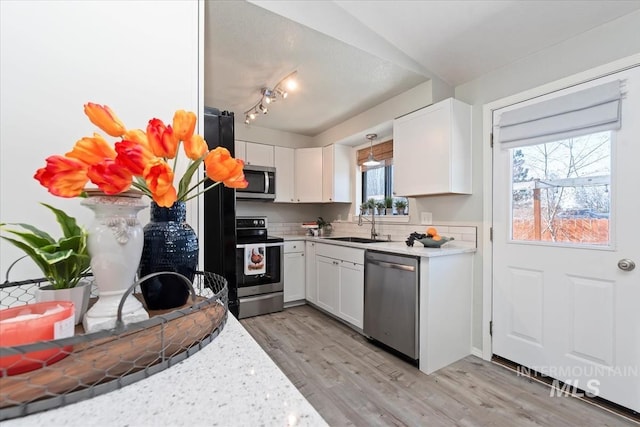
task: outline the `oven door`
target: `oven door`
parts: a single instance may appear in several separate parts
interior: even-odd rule
[[[243,297],[283,291],[283,242],[265,243],[265,255],[264,270],[257,273],[247,273],[245,267],[245,261],[250,254],[248,247],[253,247],[261,243],[249,244],[238,244],[236,247],[236,265],[238,292],[238,297]]]

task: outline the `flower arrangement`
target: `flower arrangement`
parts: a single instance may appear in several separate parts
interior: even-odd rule
[[[34,177],[53,195],[69,198],[85,195],[85,186],[90,181],[108,196],[128,191],[132,186],[147,195],[160,207],[170,207],[177,201],[186,201],[221,183],[230,188],[244,188],[248,185],[243,172],[244,161],[232,157],[226,148],[219,147],[209,150],[205,140],[199,135],[194,133],[196,122],[196,113],[183,110],[176,111],[171,125],[167,125],[160,119],[152,118],[144,129],[128,129],[108,106],[89,102],[84,105],[84,111],[90,121],[108,135],[119,139],[112,147],[99,132],[78,140],[72,150],[64,155],[53,155],[47,158],[45,167],[38,169]],[[180,146],[184,146],[184,153],[190,159],[188,167],[176,186],[174,171]],[[192,176],[204,161],[207,176],[191,186]],[[215,182],[204,190],[203,185],[209,179]],[[168,162],[174,159],[173,168]]]

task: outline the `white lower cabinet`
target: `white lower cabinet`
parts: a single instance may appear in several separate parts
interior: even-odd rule
[[[305,242],[305,262],[306,300],[315,304],[317,303],[317,289],[316,266],[316,250],[314,242]]]
[[[303,301],[306,295],[305,282],[305,241],[287,241],[284,246],[284,303],[288,303],[296,301]]]
[[[363,328],[364,308],[364,265],[345,261],[341,261],[339,266],[338,315],[341,318],[359,328]]]
[[[364,280],[364,250],[340,246],[317,244],[315,259],[317,298],[315,304],[319,307],[358,328],[363,328]]]
[[[339,261],[323,256],[316,255],[316,271],[317,293],[317,299],[316,304],[320,307],[332,314],[338,315],[338,300],[339,278]]]

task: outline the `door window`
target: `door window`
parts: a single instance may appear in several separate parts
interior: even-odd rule
[[[534,241],[596,245],[609,245],[611,200],[610,194],[611,154],[611,142],[612,132],[608,131],[554,142],[511,148],[510,153],[512,168],[512,195],[511,202],[512,240]]]

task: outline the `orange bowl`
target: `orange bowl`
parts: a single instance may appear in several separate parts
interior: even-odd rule
[[[74,335],[74,304],[69,301],[48,301],[0,310],[0,346],[5,347],[24,345],[41,341],[47,341],[69,337]],[[25,354],[0,357],[0,376],[20,374],[51,364],[67,356],[72,350],[72,346],[65,346],[31,352]]]

